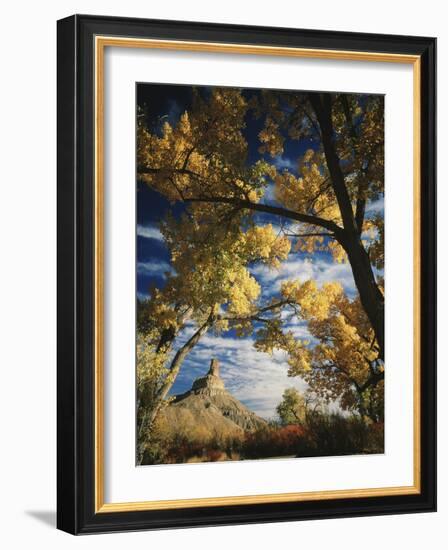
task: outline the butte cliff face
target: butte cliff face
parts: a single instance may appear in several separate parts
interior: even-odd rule
[[[252,412],[226,390],[219,371],[219,364],[216,359],[212,359],[209,371],[205,376],[196,379],[188,392],[176,396],[170,405],[164,409],[163,413],[165,426],[171,430],[183,432],[199,431],[203,436],[216,437],[225,437],[241,435],[245,431],[253,431],[266,425],[266,421]]]

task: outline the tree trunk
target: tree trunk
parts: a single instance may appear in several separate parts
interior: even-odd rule
[[[354,234],[352,237],[345,240],[341,243],[348,256],[349,261],[362,306],[374,330],[380,351],[380,357],[384,362],[384,297],[376,282],[373,272],[369,257],[358,235]]]
[[[138,465],[142,462],[146,445],[145,434],[149,432],[155,421],[161,409],[162,405],[174,383],[179,372],[183,362],[188,354],[212,325],[216,318],[213,311],[206,321],[176,353],[171,363],[169,371],[164,383],[158,392],[154,402],[151,404],[150,408],[145,410],[138,432],[137,459]]]
[[[186,321],[191,317],[193,309],[190,305],[182,314],[178,316],[177,322],[177,326],[182,328],[178,328],[170,327],[165,329],[162,333],[157,346],[157,352],[161,351],[163,348],[165,352],[170,350],[175,338],[179,332],[184,326]],[[179,306],[174,309],[178,310],[180,306]]]
[[[163,402],[167,396],[175,381],[184,360],[188,354],[198,342],[200,339],[207,331],[213,323],[213,318],[211,315],[207,320],[194,334],[177,352],[171,363],[170,370],[162,387],[158,393],[156,406],[154,406],[150,415],[150,424],[152,424],[155,420]]]
[[[384,297],[376,283],[369,257],[360,239],[362,228],[357,226],[350,199],[345,182],[334,140],[334,131],[332,119],[332,113],[331,94],[325,93],[320,94],[310,93],[309,98],[314,110],[320,127],[323,147],[327,165],[330,174],[332,185],[340,210],[344,228],[336,237],[346,252],[350,263],[356,286],[359,292],[360,300],[375,333],[380,350],[380,357],[384,361]]]

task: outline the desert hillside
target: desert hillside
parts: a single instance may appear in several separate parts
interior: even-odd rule
[[[161,420],[165,431],[179,433],[186,436],[192,436],[204,438],[223,438],[243,436],[245,431],[254,431],[266,425],[266,421],[258,416],[247,408],[227,391],[219,372],[219,362],[213,358],[209,370],[206,376],[196,379],[188,392],[177,396],[171,404],[164,409]]]

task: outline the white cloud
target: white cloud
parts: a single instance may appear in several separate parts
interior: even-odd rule
[[[148,262],[137,262],[137,273],[146,275],[159,276],[163,277],[166,273],[171,271],[172,269],[168,262],[157,260],[153,260]]]
[[[151,239],[159,241],[163,241],[163,236],[159,229],[158,228],[153,226],[149,226],[137,225],[137,235],[144,238]]]
[[[268,293],[278,292],[283,281],[300,279],[302,282],[311,279],[315,280],[320,287],[327,282],[339,282],[347,292],[355,292],[355,287],[352,273],[350,263],[337,263],[333,261],[321,258],[301,258],[296,255],[292,255],[287,261],[283,262],[279,269],[274,269],[264,265],[257,265],[251,270],[252,274],[256,277],[267,290]]]
[[[367,215],[371,215],[384,212],[384,197],[380,197],[375,201],[368,203],[366,207],[366,213]]]
[[[289,171],[293,171],[297,168],[297,163],[288,158],[283,156],[284,155],[277,155],[273,160],[273,164],[280,170],[284,169],[288,169]]]
[[[295,313],[288,310],[282,310],[280,314],[281,319],[283,320],[285,329],[293,334],[295,338],[300,339],[307,340],[311,343],[317,343],[315,338],[311,334],[308,329],[307,322],[299,319]]]
[[[268,204],[274,202],[276,202],[275,193],[275,187],[273,183],[268,183],[266,186],[263,196],[263,202],[267,203]]]

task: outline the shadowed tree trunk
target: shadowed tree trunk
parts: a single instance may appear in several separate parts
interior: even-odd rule
[[[357,204],[357,212],[353,213],[352,207],[334,141],[334,130],[332,122],[332,114],[331,95],[327,93],[321,94],[308,94],[319,124],[325,156],[333,187],[343,221],[343,229],[337,238],[341,245],[347,253],[362,305],[368,317],[376,336],[380,350],[380,356],[384,361],[384,297],[376,282],[368,255],[361,241],[362,226],[364,221],[365,202],[362,196],[358,197]],[[360,193],[364,192],[360,188]]]

